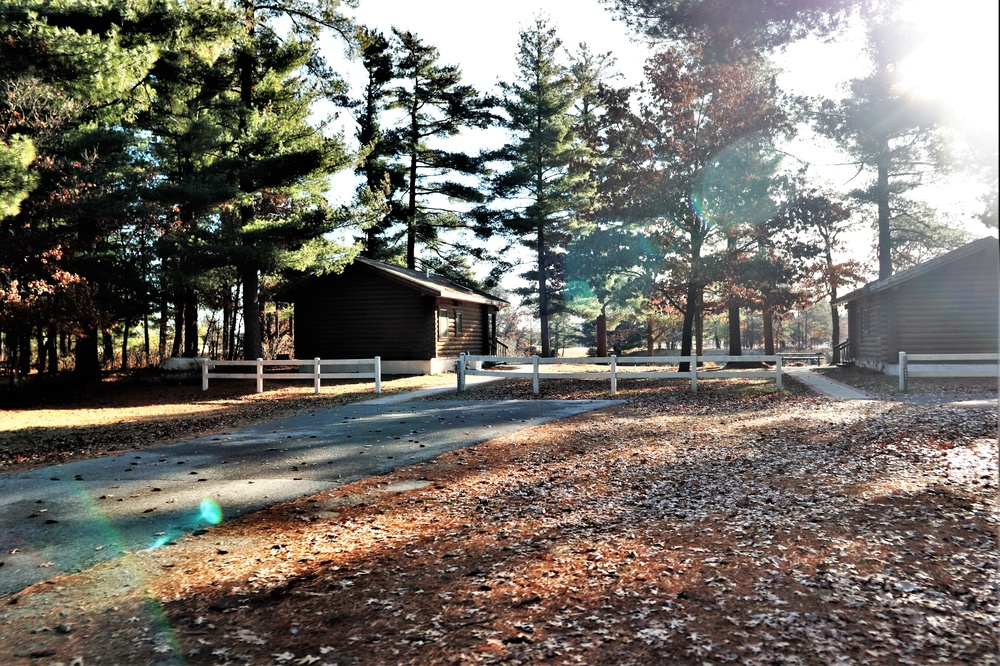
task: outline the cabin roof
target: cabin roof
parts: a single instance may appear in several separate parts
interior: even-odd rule
[[[454,281],[447,277],[427,272],[422,272],[359,257],[355,259],[355,263],[366,266],[381,273],[390,279],[411,287],[423,293],[441,298],[449,298],[466,302],[479,303],[500,306],[509,302],[494,295]]]
[[[983,251],[992,250],[996,252],[998,245],[998,239],[993,237],[986,237],[967,244],[940,256],[884,279],[874,281],[835,300],[832,305],[841,305],[865,296],[892,288],[902,283]]]

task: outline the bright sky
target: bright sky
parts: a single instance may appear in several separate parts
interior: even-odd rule
[[[356,16],[359,22],[389,34],[393,26],[410,31],[440,50],[442,63],[460,65],[467,81],[487,92],[500,80],[511,80],[516,69],[515,59],[520,30],[529,26],[540,12],[555,26],[564,46],[573,50],[581,42],[587,42],[593,52],[612,52],[626,81],[638,82],[650,49],[597,0],[505,0],[501,2],[470,2],[466,0],[361,0]],[[968,142],[990,141],[996,150],[998,123],[998,8],[995,0],[908,0],[907,15],[926,35],[903,66],[905,80],[918,94],[942,101],[953,114],[955,128]],[[780,87],[799,94],[838,94],[844,81],[863,72],[864,58],[860,43],[847,39],[835,44],[799,43],[776,58],[785,71],[779,79]],[[938,206],[960,219],[969,219],[982,208],[977,200],[980,189],[963,178],[941,185],[927,195]],[[809,153],[809,162],[820,167],[828,185],[844,191],[855,186],[853,170],[836,169],[841,157],[801,143],[798,148]],[[977,236],[986,235],[986,228],[977,222],[968,227]]]
[[[596,0],[503,0],[499,2],[472,2],[465,0],[361,0],[355,17],[362,23],[388,34],[393,26],[410,31],[439,49],[443,63],[460,65],[468,82],[487,90],[501,80],[509,80],[516,69],[515,60],[520,30],[529,27],[540,11],[556,28],[564,46],[574,49],[581,42],[586,41],[595,52],[613,51],[623,71],[632,74],[634,80],[639,79],[648,48],[631,42],[631,32]]]
[[[507,0],[497,3],[473,3],[463,0],[362,0],[355,16],[360,22],[389,33],[393,26],[412,31],[439,49],[444,63],[460,65],[468,81],[487,90],[500,80],[510,78],[515,69],[514,62],[520,29],[528,27],[539,12],[550,19],[567,48],[586,41],[595,52],[612,51],[626,80],[637,81],[650,48],[598,0]],[[989,0],[908,0],[904,13],[926,36],[903,67],[904,76],[913,88],[927,96],[945,101],[964,125],[998,129],[998,4]],[[863,58],[856,43],[825,45],[812,43],[794,45],[780,62],[787,68],[782,83],[798,92],[814,93],[829,92],[857,71],[858,62]]]

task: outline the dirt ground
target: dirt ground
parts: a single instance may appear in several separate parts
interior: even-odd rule
[[[997,410],[876,402],[839,402],[812,396],[789,380],[781,394],[768,382],[725,380],[701,381],[696,395],[682,382],[641,380],[618,386],[625,404],[528,430],[220,525],[154,550],[144,550],[75,575],[61,575],[0,601],[0,659],[4,664],[526,664],[998,664]],[[101,404],[52,407],[42,423],[40,411],[0,418],[6,470],[140,444],[159,431],[170,440],[318,405],[305,389],[283,389],[260,396],[222,393],[197,396],[179,387],[139,407],[112,390]],[[555,379],[543,383],[543,398],[607,398],[607,383]],[[507,380],[468,391],[476,399],[532,398],[529,381]],[[350,401],[366,391],[330,392],[319,400]]]

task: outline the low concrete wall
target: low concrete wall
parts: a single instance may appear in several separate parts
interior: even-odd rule
[[[934,363],[924,363],[908,363],[908,374],[912,377],[998,377],[998,366],[994,364],[984,364]],[[881,370],[885,375],[899,377],[899,364],[885,364]]]

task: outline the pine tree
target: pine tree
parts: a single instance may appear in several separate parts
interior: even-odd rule
[[[362,256],[379,261],[393,262],[399,255],[391,230],[398,217],[398,209],[394,211],[391,202],[393,193],[403,185],[403,175],[391,160],[393,149],[388,140],[382,121],[383,115],[390,105],[390,84],[395,76],[394,55],[390,41],[381,33],[365,28],[359,28],[356,37],[358,54],[366,73],[366,77],[361,99],[354,101],[353,105],[357,110],[355,118],[358,126],[356,137],[361,147],[363,157],[354,172],[362,178],[358,194],[359,202],[375,196],[385,200],[376,214],[376,220],[364,231]]]
[[[515,82],[502,85],[505,97],[503,107],[507,115],[505,126],[513,135],[513,141],[498,152],[496,157],[510,167],[494,180],[497,194],[514,202],[514,207],[506,211],[504,225],[508,231],[535,254],[535,268],[524,275],[538,286],[534,290],[541,327],[541,350],[544,357],[553,354],[549,319],[563,309],[562,299],[564,283],[563,258],[578,212],[585,208],[593,189],[589,174],[571,166],[583,162],[587,151],[574,134],[571,110],[578,97],[577,89],[572,78],[559,61],[561,42],[546,20],[539,17],[532,28],[521,32],[518,57],[518,73]]]
[[[311,123],[310,115],[321,94],[339,93],[342,85],[323,64],[318,49],[318,36],[324,29],[350,35],[352,31],[336,0],[290,1],[261,5],[249,0],[239,4],[241,32],[232,46],[232,75],[233,97],[227,126],[231,128],[230,175],[237,194],[225,216],[220,235],[225,244],[221,249],[238,271],[243,288],[244,358],[255,359],[262,355],[261,315],[261,273],[277,270],[290,254],[351,219],[331,209],[323,196],[326,177],[350,164],[342,137],[325,135],[322,127]],[[277,31],[276,18],[293,16],[291,33],[283,37]]]
[[[478,185],[466,183],[480,174],[482,162],[479,158],[462,151],[447,149],[443,141],[458,135],[465,129],[487,127],[494,122],[492,100],[480,96],[474,88],[461,82],[461,70],[456,66],[438,64],[439,51],[409,32],[394,30],[398,53],[396,64],[396,85],[392,90],[392,107],[403,114],[402,122],[390,132],[390,139],[405,174],[400,216],[406,226],[406,267],[416,269],[416,252],[418,243],[442,257],[447,256],[449,247],[461,248],[460,254],[477,252],[470,246],[458,243],[454,231],[471,229],[485,236],[489,229],[479,224],[469,208],[484,203],[485,197]],[[445,229],[452,232],[447,238],[441,233]]]
[[[223,49],[233,38],[232,15],[225,7],[210,3],[199,3],[191,8],[174,39],[160,46],[160,55],[148,78],[149,85],[155,92],[149,105],[138,116],[136,124],[152,136],[151,149],[161,176],[149,197],[161,206],[161,234],[158,240],[159,262],[159,289],[164,292],[161,302],[172,296],[179,324],[175,333],[173,354],[198,355],[198,320],[200,297],[215,288],[207,276],[219,261],[206,253],[217,207],[235,196],[234,188],[227,180],[226,163],[221,159],[231,138],[222,121],[220,110],[225,104],[231,63]]]
[[[868,51],[872,66],[869,74],[850,83],[851,96],[842,100],[824,100],[817,111],[816,123],[820,132],[834,139],[862,171],[870,176],[870,180],[850,194],[853,199],[875,207],[876,215],[878,271],[879,280],[893,275],[893,249],[910,235],[922,236],[929,242],[938,230],[932,216],[907,214],[914,211],[912,202],[907,201],[906,194],[948,165],[941,131],[942,117],[939,109],[906,93],[895,81],[897,66],[912,44],[903,26],[889,16],[869,16]],[[927,228],[919,232],[917,222]],[[903,233],[904,225],[910,231]]]

